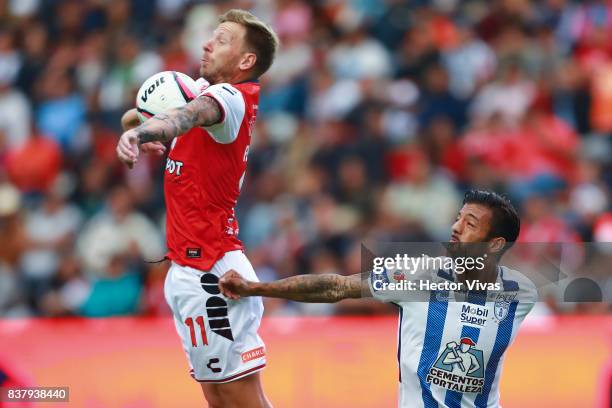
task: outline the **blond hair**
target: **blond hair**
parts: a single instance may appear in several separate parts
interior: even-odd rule
[[[229,22],[233,22],[244,26],[246,30],[245,39],[245,44],[250,51],[256,54],[257,58],[253,70],[256,77],[258,77],[265,73],[271,66],[276,54],[279,44],[279,40],[276,34],[272,28],[248,11],[240,9],[231,9],[219,17],[219,23]]]

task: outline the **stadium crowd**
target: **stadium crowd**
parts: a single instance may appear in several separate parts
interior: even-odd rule
[[[359,273],[362,240],[430,241],[447,239],[464,191],[472,187],[490,188],[508,195],[519,208],[523,222],[521,242],[612,242],[612,143],[612,6],[609,1],[531,0],[338,0],[332,1],[280,0],[207,2],[178,0],[0,0],[0,316],[100,316],[169,313],[163,297],[164,254],[163,158],[149,157],[130,171],[117,161],[115,151],[122,113],[133,106],[136,90],[150,74],[171,69],[197,77],[202,43],[216,25],[216,15],[232,7],[248,8],[272,24],[283,42],[272,70],[263,78],[258,123],[249,156],[249,168],[236,212],[240,223],[240,236],[262,281],[302,273]],[[339,305],[300,305],[267,299],[267,314],[374,312],[385,308],[368,303],[345,302]]]

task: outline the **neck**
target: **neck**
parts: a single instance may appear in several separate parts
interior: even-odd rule
[[[247,81],[251,79],[251,76],[242,72],[239,72],[234,75],[229,75],[225,77],[221,77],[217,78],[212,81],[209,80],[210,84],[212,85],[220,83],[224,83],[235,84]]]

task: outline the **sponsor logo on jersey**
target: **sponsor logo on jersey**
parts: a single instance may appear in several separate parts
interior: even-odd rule
[[[186,257],[189,258],[200,258],[201,256],[201,248],[187,248],[186,251]]]
[[[265,352],[264,347],[258,347],[258,348],[247,351],[241,354],[242,362],[245,363],[252,360],[263,357],[265,356]]]
[[[220,296],[220,290],[218,285],[219,279],[217,276],[211,273],[205,273],[200,277],[200,282],[203,290],[212,296],[208,297],[205,304],[209,326],[212,332],[231,341],[234,341],[233,335],[228,315],[228,306],[226,300]]]
[[[465,393],[482,393],[484,382],[484,366],[483,350],[475,348],[476,344],[470,337],[462,337],[458,343],[454,341],[447,343],[445,347],[441,352],[429,372],[426,378],[427,382],[450,390]]]
[[[396,270],[393,274],[393,279],[397,281],[401,281],[406,279],[405,275],[402,271]]]
[[[181,174],[181,170],[184,164],[184,163],[180,161],[176,161],[169,158],[167,158],[165,170],[170,174],[176,174],[176,176],[180,176]]]
[[[219,367],[214,366],[220,363],[220,359],[218,358],[210,358],[206,366],[208,368],[214,373],[219,373],[223,370]]]
[[[226,234],[232,236],[239,234],[239,229],[237,225],[235,227],[234,224],[235,220],[233,217],[230,217],[227,219]]]
[[[460,321],[464,324],[480,327],[484,327],[487,321],[489,313],[489,309],[485,307],[480,306],[471,304],[466,304],[461,307]]]

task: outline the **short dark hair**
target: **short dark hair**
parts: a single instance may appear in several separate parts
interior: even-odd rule
[[[245,38],[245,42],[249,51],[253,52],[257,57],[253,70],[254,76],[257,78],[265,73],[270,67],[275,57],[279,42],[277,35],[271,27],[246,10],[236,9],[231,9],[219,17],[219,23],[228,22],[233,22],[244,26],[246,30]]]
[[[516,210],[508,198],[495,192],[487,190],[469,190],[464,197],[463,204],[479,204],[487,207],[492,210],[492,218],[488,238],[503,237],[507,243],[505,250],[509,249],[517,239],[520,231],[520,218]]]

